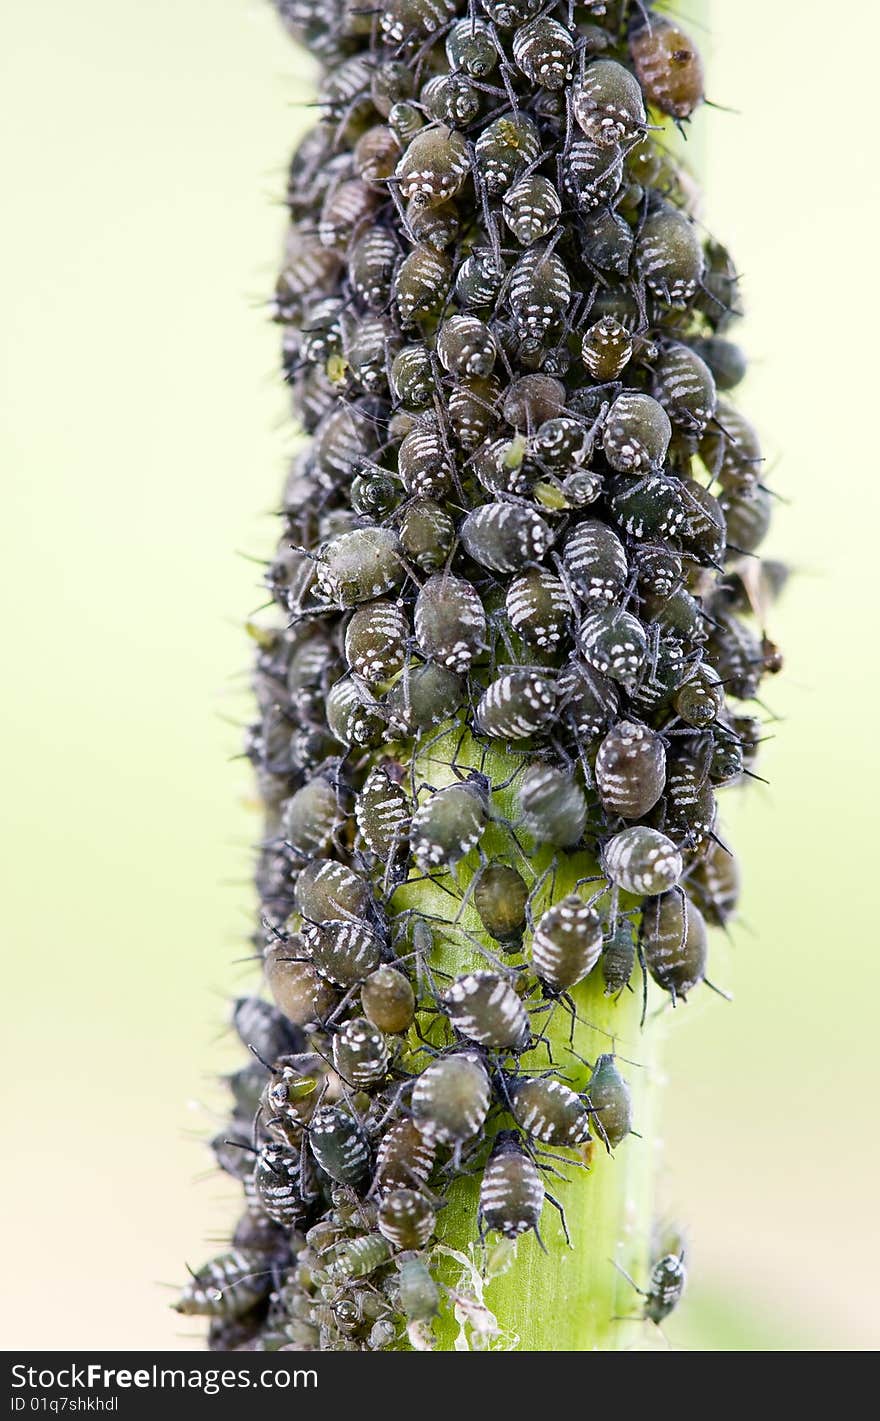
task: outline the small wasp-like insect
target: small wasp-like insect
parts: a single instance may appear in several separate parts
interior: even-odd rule
[[[615,835],[605,844],[602,855],[603,868],[611,883],[627,892],[642,896],[655,896],[663,893],[677,885],[683,870],[682,855],[669,838],[657,830],[643,825],[635,825]]]
[[[485,1122],[491,1099],[491,1087],[485,1068],[477,1055],[469,1051],[440,1057],[425,1068],[413,1086],[411,1104],[413,1120],[421,1133],[429,1142],[452,1146],[459,1154],[463,1145],[479,1133]]]
[[[645,108],[641,90],[638,83],[629,70],[613,60],[597,59],[586,67],[580,80],[571,90],[571,105],[573,116],[587,138],[600,145],[614,146],[636,139],[646,126]]]
[[[475,971],[457,979],[442,996],[442,1006],[455,1030],[468,1040],[495,1050],[522,1052],[531,1039],[529,1018],[520,998],[509,981],[490,971]]]
[[[678,24],[655,12],[641,12],[631,22],[629,34],[629,48],[638,82],[648,103],[664,112],[680,119],[687,119],[703,99],[703,70],[700,56],[692,42]]]
[[[596,783],[604,808],[627,819],[641,818],[651,810],[661,797],[666,781],[666,752],[661,738],[647,726],[639,722],[621,720],[609,731],[600,744],[595,765]]]
[[[571,848],[582,839],[586,822],[587,807],[583,791],[571,775],[550,764],[534,764],[528,768],[519,787],[518,796],[524,827],[539,844],[547,844],[562,848]]]
[[[614,1150],[632,1130],[632,1101],[629,1087],[617,1068],[613,1055],[603,1054],[598,1057],[585,1093],[595,1119],[597,1129],[608,1150]]]
[[[424,871],[452,866],[478,845],[489,821],[490,805],[487,780],[473,771],[468,779],[433,792],[417,809],[411,821],[410,840],[413,858]]]
[[[414,624],[416,644],[425,657],[434,660],[458,673],[465,673],[486,643],[486,616],[481,599],[470,582],[444,573],[433,576],[422,587],[415,603]]]
[[[589,975],[601,955],[603,939],[602,923],[599,914],[576,894],[571,894],[546,910],[534,926],[531,949],[532,966],[543,987],[552,995],[562,995],[582,981]]]
[[[543,732],[555,717],[557,694],[554,679],[540,668],[518,667],[510,670],[492,682],[481,697],[476,710],[476,721],[481,731],[490,738],[511,741],[525,739]]]
[[[415,1190],[408,1188],[398,1188],[385,1194],[379,1206],[378,1227],[381,1234],[397,1250],[420,1250],[426,1246],[434,1230],[436,1219],[436,1210],[431,1201]]]
[[[699,910],[680,888],[648,900],[643,909],[640,934],[640,944],[646,966],[652,977],[663,990],[669,993],[674,1005],[679,999],[685,1000],[689,992],[705,978],[707,959],[707,936],[705,922]]]
[[[521,941],[526,922],[526,905],[528,897],[528,888],[521,874],[512,867],[496,861],[488,864],[481,870],[476,880],[473,896],[474,905],[484,928],[490,937],[506,946],[513,946]]]

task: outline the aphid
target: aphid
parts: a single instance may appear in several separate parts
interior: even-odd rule
[[[309,858],[325,853],[344,817],[339,804],[338,793],[327,779],[322,776],[316,776],[294,794],[285,806],[282,828],[285,840],[298,855]]]
[[[390,1190],[416,1188],[427,1183],[434,1166],[436,1151],[435,1144],[416,1125],[413,1121],[405,1118],[390,1126],[383,1136],[377,1150],[374,1182],[377,1189],[383,1193]]]
[[[627,390],[617,397],[607,414],[603,428],[603,449],[608,463],[618,472],[631,474],[659,468],[665,459],[671,438],[671,424],[667,413],[659,403],[650,396]]]
[[[698,729],[704,729],[714,723],[724,706],[724,691],[717,673],[708,663],[699,663],[676,692],[673,701],[676,713],[687,723]]]
[[[508,188],[520,169],[531,163],[539,155],[541,143],[538,128],[524,112],[510,112],[494,120],[483,129],[474,146],[475,170],[490,196],[499,196]]]
[[[604,145],[585,138],[572,143],[565,157],[562,180],[566,191],[577,206],[584,210],[589,210],[612,200],[620,189],[623,178],[623,155],[619,147]]]
[[[342,254],[346,252],[353,238],[369,220],[377,202],[377,195],[374,189],[360,178],[351,178],[337,184],[328,192],[321,210],[318,227],[319,238],[323,246],[335,249]]]
[[[697,229],[689,219],[672,206],[663,203],[648,215],[637,238],[635,250],[636,262],[650,291],[664,304],[675,307],[684,306],[695,294],[704,272],[704,256]]]
[[[530,174],[516,180],[506,192],[502,202],[502,214],[507,225],[518,242],[527,246],[549,235],[556,225],[562,209],[561,199],[555,185],[547,178],[539,174]]]
[[[649,594],[643,598],[641,612],[647,623],[659,629],[661,640],[687,646],[693,645],[703,640],[703,616],[700,604],[684,588],[680,588],[664,596]]]
[[[687,521],[687,509],[678,480],[659,474],[651,473],[634,480],[622,481],[609,500],[610,509],[619,526],[633,539],[672,539],[683,530]]]
[[[382,953],[381,942],[365,923],[349,920],[328,920],[318,924],[304,925],[303,937],[315,966],[320,973],[336,986],[347,988],[361,982],[363,978],[378,967]]]
[[[705,978],[708,948],[706,926],[702,915],[682,890],[675,890],[652,899],[644,905],[641,924],[640,941],[645,963],[652,977],[663,990],[669,992],[674,1004],[679,998],[685,1000],[688,993]]]
[[[354,153],[355,168],[360,178],[365,182],[371,184],[382,184],[393,175],[400,153],[399,142],[389,126],[377,125],[362,134],[355,146]],[[351,267],[349,258],[349,273],[351,279]]]
[[[743,379],[747,371],[747,362],[745,354],[739,346],[732,342],[723,338],[714,336],[692,342],[692,348],[704,361],[712,373],[718,390],[726,392],[736,387]]]
[[[495,410],[500,392],[500,384],[493,375],[486,378],[470,378],[459,381],[450,395],[447,407],[451,432],[462,447],[467,450],[475,449],[490,431],[497,421]]]
[[[243,1045],[254,1050],[260,1060],[271,1062],[282,1056],[297,1053],[305,1047],[305,1039],[301,1031],[294,1025],[275,1007],[258,997],[250,996],[236,999],[232,1013],[232,1024]]]
[[[450,669],[432,662],[409,668],[385,698],[391,724],[402,731],[412,734],[451,718],[464,702],[465,692],[461,679]]]
[[[642,818],[661,798],[666,780],[666,753],[662,739],[645,724],[621,719],[608,733],[600,744],[595,763],[596,783],[604,808],[627,819]]]
[[[384,1078],[388,1068],[389,1052],[383,1033],[366,1018],[352,1018],[344,1023],[333,1040],[333,1060],[336,1071],[346,1083],[359,1088],[367,1087]]]
[[[415,602],[414,625],[416,643],[421,653],[460,674],[466,672],[486,643],[486,616],[480,597],[470,582],[444,573],[433,576],[422,587]]]
[[[387,1263],[391,1255],[391,1250],[388,1241],[381,1232],[365,1234],[342,1243],[338,1249],[329,1270],[332,1278],[349,1280],[365,1278]]]
[[[459,306],[466,308],[479,308],[493,305],[498,296],[504,276],[504,265],[489,251],[474,251],[467,256],[461,265],[456,276],[454,292]]]
[[[546,375],[532,374],[522,376],[510,384],[504,398],[502,413],[505,420],[516,428],[522,430],[533,430],[550,418],[560,415],[564,407],[566,391],[564,386],[559,380]]]
[[[454,467],[445,447],[438,427],[432,423],[422,426],[416,425],[404,438],[398,451],[398,470],[407,492],[414,495],[441,496],[448,491],[454,477]]]
[[[484,21],[470,17],[455,22],[448,32],[445,44],[446,57],[452,70],[460,70],[472,77],[479,79],[487,77],[497,65],[499,56],[488,25]]]
[[[735,914],[740,892],[740,876],[737,859],[721,843],[711,840],[689,870],[686,882],[689,899],[699,908],[707,923],[724,928]]]
[[[272,1221],[281,1226],[292,1228],[305,1213],[305,1206],[300,1190],[300,1151],[284,1144],[272,1142],[265,1145],[258,1152],[252,1180],[253,1193],[259,1207]]]
[[[638,81],[648,103],[664,112],[680,119],[688,118],[703,99],[703,72],[701,58],[691,40],[677,24],[654,12],[643,12],[633,19],[629,33],[629,48]]]
[[[356,678],[348,676],[336,681],[328,692],[325,704],[325,713],[327,725],[333,736],[344,745],[371,746],[379,742],[385,729],[385,721],[381,708],[366,688]]]
[[[613,60],[597,59],[586,67],[580,80],[571,90],[571,107],[573,116],[587,138],[600,145],[614,146],[635,139],[646,126],[645,106],[639,84],[628,70]]]
[[[627,329],[613,316],[605,316],[590,326],[583,336],[581,351],[583,361],[593,379],[601,381],[613,381],[621,374],[632,357],[634,348],[632,337]]]
[[[601,963],[603,980],[605,985],[605,995],[619,995],[628,986],[635,966],[636,950],[631,921],[623,915],[619,915],[613,929],[603,944]]]
[[[564,993],[587,977],[601,956],[603,936],[601,919],[596,911],[576,894],[571,894],[546,910],[535,924],[531,950],[532,965],[538,978],[549,991],[555,994]]]
[[[424,126],[424,118],[420,110],[411,103],[403,101],[395,103],[388,112],[388,126],[397,140],[401,148],[405,148],[412,139]]]
[[[383,1033],[396,1034],[405,1032],[412,1023],[415,1012],[415,999],[413,989],[408,979],[403,973],[388,965],[382,965],[367,977],[361,987],[361,1005],[368,1020]]]
[[[272,1289],[272,1274],[265,1257],[256,1251],[239,1248],[235,1248],[213,1259],[191,1276],[178,1301],[173,1306],[175,1311],[185,1315],[200,1315],[215,1318],[232,1319],[240,1317],[259,1305]]]
[[[664,826],[670,834],[692,846],[700,846],[712,831],[717,813],[715,796],[709,776],[709,767],[704,760],[680,753],[669,761]]]
[[[532,1139],[556,1147],[575,1147],[590,1140],[589,1124],[590,1112],[580,1095],[555,1076],[539,1076],[512,1080],[507,1087],[513,1117]]]
[[[499,862],[488,863],[480,872],[474,888],[473,901],[483,927],[490,937],[507,946],[520,943],[526,922],[527,885],[516,869]]]
[[[387,60],[373,68],[370,79],[370,93],[373,104],[379,113],[386,119],[394,104],[404,102],[412,96],[414,85],[411,67],[403,62],[392,60]]]
[[[380,28],[389,40],[399,43],[414,36],[426,36],[434,33],[449,21],[455,11],[454,0],[385,0],[385,7],[380,16]]]
[[[438,314],[445,303],[452,277],[452,265],[446,254],[427,244],[417,244],[400,264],[393,281],[393,293],[401,323],[409,325]]]
[[[466,128],[477,118],[481,107],[480,91],[463,74],[442,74],[431,77],[421,89],[420,100],[429,116],[454,128]]]
[[[666,410],[672,423],[697,437],[702,435],[715,412],[717,401],[715,382],[711,371],[702,358],[686,345],[672,344],[664,350],[654,368],[654,374],[658,398]]]
[[[514,61],[528,79],[541,88],[555,90],[562,88],[570,76],[575,46],[570,32],[558,21],[548,16],[542,16],[523,25],[515,31],[512,44],[512,53]]]
[[[383,595],[399,584],[404,576],[398,539],[392,529],[376,527],[363,527],[338,535],[322,549],[317,566],[317,584],[324,596],[342,608],[352,607]]]
[[[461,135],[443,124],[438,124],[419,131],[413,138],[398,163],[395,172],[401,195],[404,199],[426,207],[446,202],[458,193],[469,171],[469,160],[466,142]]]
[[[413,859],[425,872],[441,866],[448,867],[455,864],[480,842],[489,820],[489,801],[486,787],[480,776],[476,775],[467,780],[435,791],[419,806],[412,818],[410,829],[410,841]]]
[[[639,825],[628,828],[615,835],[605,844],[602,855],[603,868],[612,884],[626,892],[644,896],[654,896],[665,892],[677,885],[683,870],[683,861],[679,851],[668,837],[651,827]]]
[[[586,1090],[586,1097],[593,1111],[598,1132],[609,1150],[615,1149],[632,1130],[632,1099],[629,1087],[617,1068],[613,1055],[604,1054],[598,1056]]]
[[[587,808],[584,793],[571,775],[553,765],[545,764],[533,764],[526,772],[519,787],[518,796],[524,827],[540,845],[547,844],[564,848],[572,847],[582,839],[586,822]]]
[[[511,271],[507,291],[508,300],[519,332],[525,338],[543,340],[547,332],[562,319],[568,308],[571,298],[571,280],[563,261],[555,252],[541,246],[532,246],[518,259]]]
[[[479,700],[476,711],[476,722],[482,732],[491,738],[510,741],[527,738],[544,730],[555,717],[557,698],[555,682],[542,668],[518,667],[507,672],[491,682]]]
[[[479,1223],[481,1238],[487,1230],[495,1230],[507,1238],[514,1239],[532,1229],[537,1233],[545,1196],[545,1187],[538,1167],[523,1148],[518,1132],[505,1130],[497,1133],[481,1180],[479,1200]]]
[[[299,1026],[308,1027],[325,1019],[337,1004],[337,995],[330,983],[320,975],[314,965],[306,960],[298,960],[295,941],[285,943],[276,943],[267,949],[264,958],[264,969],[267,985],[279,1009],[290,1021]],[[300,949],[305,959],[305,945]]]
[[[440,1290],[433,1278],[428,1267],[422,1259],[415,1256],[400,1259],[397,1289],[400,1306],[410,1324],[427,1323],[437,1316],[440,1306]]]
[[[653,1264],[645,1297],[644,1316],[659,1325],[679,1303],[687,1282],[687,1276],[683,1251],[677,1254],[671,1252],[661,1257]]]
[[[573,586],[582,600],[612,602],[620,596],[627,582],[628,574],[627,558],[622,544],[612,529],[599,519],[586,519],[576,525],[563,547],[563,565]]]
[[[367,466],[362,474],[358,474],[352,482],[350,492],[352,507],[354,511],[369,520],[384,520],[401,501],[401,489],[399,481],[390,474],[380,468]]]
[[[565,637],[572,614],[572,610],[563,584],[559,577],[543,568],[533,568],[514,578],[508,586],[505,604],[508,618],[515,631],[532,645],[548,650],[554,650]]]
[[[599,270],[625,277],[629,275],[634,243],[633,232],[626,220],[619,212],[606,205],[582,212],[580,219],[580,239],[584,259]],[[617,319],[632,321],[636,310],[625,297],[603,299],[600,292],[593,304],[592,311],[597,320],[609,315]]]
[[[381,1234],[397,1250],[419,1250],[426,1246],[434,1230],[436,1219],[436,1210],[429,1200],[415,1190],[408,1188],[398,1188],[385,1194],[379,1206],[378,1227]]]
[[[760,442],[755,428],[729,400],[719,400],[715,412],[715,422],[707,431],[700,444],[700,457],[711,474],[720,481],[726,492],[752,493],[755,489],[761,475],[762,453]]]
[[[718,566],[724,559],[728,535],[727,523],[724,509],[720,501],[695,480],[689,478],[681,480],[681,489],[686,512],[686,518],[681,537],[686,548],[700,564]]]
[[[429,1064],[417,1079],[413,1087],[411,1103],[413,1120],[424,1137],[432,1143],[459,1147],[481,1130],[485,1122],[491,1099],[491,1088],[485,1068],[474,1053],[464,1052],[441,1057]]]
[[[342,1184],[357,1185],[368,1172],[370,1161],[369,1143],[363,1129],[353,1117],[337,1106],[321,1106],[314,1113],[308,1127],[308,1138],[311,1151],[318,1165],[333,1180]]]
[[[461,541],[468,554],[477,562],[495,572],[507,573],[518,572],[532,562],[540,561],[553,543],[554,537],[553,531],[542,517],[532,509],[514,504],[493,502],[482,505],[468,514],[461,525],[460,532]]]
[[[411,814],[410,799],[399,783],[391,777],[385,767],[378,765],[371,769],[362,789],[355,799],[355,818],[360,836],[369,851],[382,859],[386,859],[405,841]]]
[[[602,607],[586,616],[580,627],[579,644],[583,657],[597,671],[629,690],[633,687],[647,657],[647,641],[645,632],[639,620],[631,614],[612,607]]]
[[[598,488],[590,497],[582,498],[573,496],[573,480],[583,477],[598,481],[598,475],[585,472],[579,475],[580,466],[587,464],[593,454],[594,440],[592,430],[584,422],[569,415],[559,415],[544,420],[534,434],[530,444],[530,454],[539,466],[564,475],[563,489],[569,505],[578,506],[590,502],[598,495]]]
[[[440,505],[428,499],[416,498],[409,503],[402,517],[399,528],[400,544],[406,556],[422,570],[429,573],[436,571],[444,564],[451,550],[455,536],[455,528],[452,519]]]
[[[531,1035],[528,1015],[519,997],[508,980],[490,971],[476,971],[458,978],[442,996],[443,1007],[452,1025],[459,1034],[480,1045],[504,1051],[523,1051],[528,1043]]]
[[[489,327],[474,315],[456,315],[443,322],[438,331],[436,346],[438,356],[443,367],[447,372],[473,377],[484,377],[490,374],[495,363],[497,352],[496,341]]]
[[[558,684],[560,712],[563,718],[572,728],[576,736],[586,742],[593,740],[614,717],[618,707],[618,694],[614,683],[596,672],[592,666],[573,661],[559,674]]]
[[[369,684],[374,685],[390,680],[401,670],[406,660],[409,626],[406,613],[398,602],[377,601],[356,609],[347,626],[345,636],[345,656],[350,669]]]
[[[639,586],[641,590],[661,597],[669,595],[683,583],[683,563],[679,553],[661,545],[653,546],[648,545],[638,550],[637,566]]]
[[[390,296],[394,269],[399,257],[399,247],[389,232],[381,227],[370,227],[352,247],[348,256],[348,278],[353,290],[370,307],[379,309],[386,305]]]

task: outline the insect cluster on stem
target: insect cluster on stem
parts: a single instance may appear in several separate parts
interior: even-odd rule
[[[378,12],[340,0],[275,0],[286,26],[320,60],[319,121],[297,145],[288,172],[289,229],[271,311],[283,332],[283,369],[295,418],[310,440],[294,457],[282,496],[280,538],[265,578],[278,618],[254,629],[257,718],[247,740],[267,818],[258,854],[259,948],[268,996],[238,1003],[234,1025],[254,1059],[233,1078],[234,1112],[214,1144],[219,1164],[243,1183],[246,1211],[230,1249],[192,1277],[179,1309],[211,1317],[211,1345],[340,1349],[430,1346],[432,1322],[447,1301],[432,1251],[448,1189],[462,1171],[481,1174],[473,1235],[540,1233],[550,1149],[579,1162],[591,1138],[614,1151],[632,1130],[631,1092],[612,1052],[599,1056],[580,1092],[553,1055],[545,1070],[525,1062],[554,1012],[576,1011],[573,995],[589,977],[613,997],[629,989],[637,962],[675,1005],[706,980],[708,925],[726,925],[737,907],[738,868],[717,827],[716,791],[751,774],[762,727],[751,702],[781,661],[764,623],[785,571],[756,557],[772,509],[757,434],[730,397],[746,366],[729,333],[741,313],[736,265],[696,220],[694,184],[663,123],[686,124],[704,96],[700,59],[689,37],[648,3],[544,4],[526,0],[382,0]],[[645,1315],[665,1317],[684,1279],[667,1258],[651,1277]],[[448,943],[473,961],[449,972]]]

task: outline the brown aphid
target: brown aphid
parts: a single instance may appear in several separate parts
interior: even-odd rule
[[[325,1019],[337,1004],[338,995],[331,985],[306,958],[306,949],[297,936],[284,943],[279,942],[272,945],[265,951],[264,964],[266,981],[272,996],[281,1012],[291,1021],[300,1026],[307,1026]]]
[[[629,46],[636,74],[647,102],[663,112],[680,119],[688,118],[704,99],[704,77],[701,57],[689,36],[675,23],[652,11],[638,16],[630,27]]]
[[[585,332],[582,343],[582,359],[593,379],[604,382],[615,380],[622,372],[633,356],[633,341],[629,332],[614,316],[605,316],[596,322]]]
[[[380,1191],[417,1187],[426,1184],[433,1168],[436,1154],[436,1147],[433,1141],[425,1136],[410,1119],[403,1119],[388,1127],[377,1149],[374,1187]]]
[[[413,989],[407,977],[395,968],[384,964],[366,978],[361,988],[361,1002],[364,1013],[371,1023],[387,1034],[399,1034],[407,1030],[413,1021],[415,1010],[415,999]]]

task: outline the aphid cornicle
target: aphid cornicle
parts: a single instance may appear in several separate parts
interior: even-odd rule
[[[589,1140],[590,1111],[580,1096],[569,1086],[554,1076],[539,1076],[511,1081],[507,1087],[513,1117],[531,1139],[554,1146],[575,1147]]]
[[[424,656],[434,660],[458,673],[466,672],[486,642],[486,616],[480,597],[470,582],[444,573],[435,575],[422,585],[415,604],[414,627],[416,644]]]
[[[411,1104],[413,1120],[426,1140],[439,1144],[459,1147],[478,1133],[485,1122],[491,1099],[491,1089],[488,1076],[480,1059],[473,1053],[464,1052],[441,1057],[426,1067],[413,1086]]]
[[[442,996],[443,1008],[456,1031],[469,1040],[492,1049],[506,1051],[523,1051],[530,1040],[529,1017],[519,997],[508,980],[490,971],[477,971],[458,978]]]
[[[453,865],[479,844],[489,820],[489,801],[487,787],[481,776],[476,775],[463,782],[451,785],[431,793],[418,808],[412,818],[410,829],[410,844],[414,860],[425,871]]]
[[[555,847],[570,848],[579,842],[583,836],[587,814],[586,800],[583,791],[572,775],[550,764],[535,764],[528,768],[519,786],[518,798],[525,828],[540,845],[549,844]]]
[[[532,967],[542,984],[552,993],[564,993],[587,977],[599,959],[602,950],[603,934],[601,919],[596,911],[576,894],[571,894],[546,910],[535,924],[531,948]]]
[[[598,1057],[586,1090],[586,1097],[594,1113],[597,1131],[609,1150],[615,1149],[632,1130],[632,1099],[629,1087],[617,1068],[613,1055],[603,1054]]]
[[[666,752],[661,738],[649,727],[639,722],[620,720],[605,736],[598,749],[595,768],[596,783],[604,808],[627,819],[640,818],[651,810],[662,795],[666,778]]]
[[[514,945],[521,941],[526,922],[527,885],[518,870],[499,862],[494,862],[486,865],[480,872],[475,885],[473,901],[482,925],[491,938],[505,945]]]
[[[640,941],[646,966],[657,984],[671,995],[673,1002],[686,999],[689,992],[704,979],[707,962],[707,935],[704,919],[687,894],[680,890],[674,890],[646,902],[642,915]]]
[[[513,1240],[529,1230],[538,1231],[545,1195],[545,1187],[538,1167],[523,1148],[518,1132],[505,1130],[497,1134],[481,1180],[479,1203],[480,1231],[494,1230]]]

